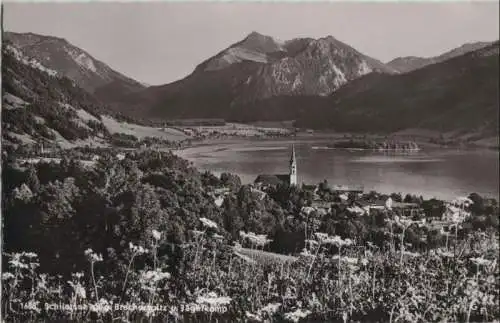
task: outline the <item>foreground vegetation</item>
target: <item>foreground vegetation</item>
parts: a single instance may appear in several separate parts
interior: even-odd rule
[[[424,223],[442,213],[442,201],[426,201],[410,196],[392,198],[421,203],[424,213],[412,219],[402,219],[395,210],[385,210],[361,217],[351,213],[343,203],[338,203],[327,212],[301,212],[311,203],[313,192],[299,188],[283,186],[272,188],[264,195],[241,183],[237,176],[224,174],[219,178],[207,173],[200,173],[187,162],[169,153],[133,152],[120,161],[110,152],[102,149],[94,152],[101,156],[93,167],[85,167],[76,160],[65,158],[58,164],[23,165],[12,156],[4,157],[2,177],[2,210],[5,234],[2,275],[2,314],[7,321],[50,320],[136,320],[155,317],[159,320],[230,321],[237,319],[253,321],[275,320],[300,321],[458,321],[481,322],[499,319],[498,224],[498,205],[473,194],[472,218],[450,229],[434,230]],[[340,198],[325,185],[320,185],[320,197],[333,203]],[[222,205],[216,206],[213,193],[219,188],[228,188]],[[265,250],[296,257],[275,256],[258,250]],[[366,198],[383,198],[372,191]]]

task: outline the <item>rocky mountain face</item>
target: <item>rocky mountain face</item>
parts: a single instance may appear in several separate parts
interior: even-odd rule
[[[8,41],[18,54],[38,62],[43,66],[59,74],[59,76],[65,76],[87,91],[96,95],[105,101],[112,102],[114,97],[118,97],[125,93],[136,91],[145,88],[142,84],[110,68],[109,66],[93,57],[85,51],[73,45],[64,39],[50,36],[46,36],[30,33],[23,33],[3,32],[4,41]]]
[[[414,128],[417,134],[427,130],[471,143],[497,138],[494,142],[498,142],[499,98],[499,44],[497,42],[484,48],[404,74],[371,73],[348,83],[329,96],[278,96],[237,106],[231,112],[230,118],[242,122],[249,122],[261,120],[296,120],[296,127],[322,130],[333,130],[341,132],[380,133],[388,134]]]
[[[473,43],[468,43],[435,57],[431,57],[427,58],[412,56],[404,57],[399,57],[387,63],[387,65],[400,73],[406,73],[426,66],[432,64],[439,63],[444,61],[467,53],[473,51],[483,48],[492,44],[491,42],[475,42]]]
[[[330,36],[320,39],[302,38],[281,42],[270,37],[253,32],[244,39],[198,65],[192,74],[182,80],[170,84],[146,89],[125,97],[120,104],[126,104],[131,111],[157,117],[224,117],[234,106],[282,95],[312,95],[327,96],[340,87],[350,81],[372,72],[392,73],[396,71],[377,60],[363,54]],[[147,110],[136,109],[140,106]]]

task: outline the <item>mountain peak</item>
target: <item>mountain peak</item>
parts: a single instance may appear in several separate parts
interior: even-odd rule
[[[245,38],[245,39],[252,38],[266,38],[271,36],[264,35],[256,31],[253,31],[249,33]]]
[[[255,31],[253,31],[240,42],[231,47],[237,47],[265,54],[274,52],[283,51],[281,44],[275,39],[273,37],[261,34]]]

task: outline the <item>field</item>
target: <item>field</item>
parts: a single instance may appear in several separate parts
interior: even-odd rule
[[[290,130],[282,127],[267,127],[243,124],[235,123],[226,123],[225,125],[215,126],[182,127],[182,128],[186,133],[201,137],[229,136],[234,137],[260,137],[272,135],[282,136],[291,134]]]
[[[5,302],[3,308],[7,318],[33,319],[40,316],[42,305],[65,296],[68,307],[64,310],[53,309],[45,312],[46,318],[53,319],[58,315],[76,320],[88,318],[131,320],[150,317],[178,322],[188,320],[203,322],[238,318],[253,322],[276,321],[297,322],[303,320],[323,321],[328,320],[340,321],[403,322],[435,322],[439,321],[490,322],[500,317],[498,302],[498,236],[492,237],[476,234],[470,237],[469,243],[445,249],[411,252],[394,246],[384,251],[365,246],[357,246],[348,241],[318,233],[313,248],[294,259],[288,257],[278,265],[273,261],[251,261],[256,258],[266,258],[270,253],[243,248],[231,248],[216,234],[206,233],[183,246],[184,256],[179,263],[183,265],[178,277],[185,277],[180,281],[174,277],[162,260],[157,259],[154,268],[140,270],[140,263],[149,258],[156,259],[157,247],[161,240],[161,232],[153,231],[152,245],[141,247],[130,244],[130,266],[122,282],[105,278],[101,269],[102,256],[88,249],[89,273],[74,273],[72,280],[67,282],[69,289],[64,293],[58,287],[62,282],[57,278],[36,273],[37,256],[31,252],[10,255],[9,270],[3,274]],[[112,285],[127,285],[127,303],[137,305],[134,311],[116,306],[124,302],[123,295],[115,294]],[[158,304],[166,305],[169,312],[154,308]],[[330,251],[340,247],[340,255]]]
[[[165,140],[174,141],[178,141],[183,140],[190,137],[181,131],[171,128],[160,128],[150,127],[134,124],[123,122],[119,122],[112,118],[107,116],[102,116],[102,121],[105,126],[111,134],[117,133],[121,133],[125,134],[132,135],[140,139],[147,137],[157,137]]]

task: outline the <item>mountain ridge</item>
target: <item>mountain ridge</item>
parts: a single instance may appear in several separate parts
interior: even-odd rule
[[[281,95],[316,95],[327,96],[344,84],[358,77],[374,71],[389,73],[396,72],[381,62],[362,53],[331,36],[316,39],[310,38],[300,38],[279,42],[272,37],[253,32],[240,41],[236,42],[198,65],[191,74],[180,80],[167,84],[157,86],[138,91],[122,98],[119,105],[133,112],[157,118],[202,117],[215,113],[212,117],[217,117],[230,111],[236,105]],[[208,111],[203,111],[199,106],[204,106]]]
[[[463,45],[437,56],[441,61],[433,62],[412,70],[402,72],[362,53],[332,36],[317,38],[299,38],[283,41],[253,31],[245,37],[198,64],[191,74],[175,82],[147,87],[141,84],[137,88],[134,79],[130,82],[119,77],[92,85],[88,92],[101,102],[112,105],[114,110],[135,118],[161,120],[191,118],[218,118],[241,122],[290,120],[295,119],[300,127],[346,131],[388,132],[421,127],[446,131],[455,129],[493,135],[496,121],[491,116],[498,113],[498,72],[498,63],[494,61],[498,54],[498,41],[491,43],[479,42]],[[29,33],[13,47],[5,40],[8,50],[26,65],[49,74],[59,73],[63,76],[68,73],[63,67],[47,64],[53,57],[39,61],[24,55],[20,48],[40,56],[43,50],[26,50],[35,46],[38,34]],[[61,38],[48,36],[41,44],[62,44],[65,57],[74,61],[77,53],[89,54],[80,49],[74,56],[64,48],[69,42]],[[405,59],[418,61],[424,58],[410,56]],[[86,61],[82,57],[80,67]],[[97,74],[109,71],[105,68]]]
[[[141,83],[113,69],[105,63],[96,59],[88,52],[74,45],[64,38],[33,33],[3,32],[4,40],[19,51],[25,56],[36,60],[46,67],[56,71],[62,75],[68,78],[90,93],[95,94],[102,100],[107,103],[114,101],[106,96],[111,93],[107,88],[114,86],[115,90],[123,93],[131,91],[137,91],[145,88]]]
[[[426,66],[432,64],[439,63],[444,61],[467,53],[473,51],[480,49],[495,43],[495,41],[490,42],[474,42],[466,43],[460,46],[447,51],[437,56],[423,57],[414,56],[410,56],[398,57],[386,63],[400,73],[406,73]]]

